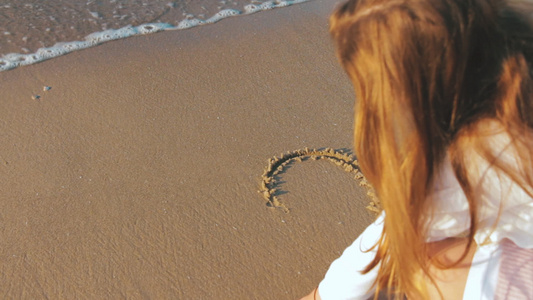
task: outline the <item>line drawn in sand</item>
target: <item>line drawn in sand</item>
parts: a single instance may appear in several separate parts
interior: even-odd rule
[[[367,188],[367,194],[371,200],[369,204],[366,208],[372,212],[377,213],[381,212],[381,206],[379,200],[376,196],[373,188],[360,171],[358,162],[354,156],[346,154],[342,151],[330,148],[320,149],[311,149],[307,148],[293,151],[289,151],[279,157],[275,156],[270,158],[262,176],[261,186],[259,191],[267,201],[266,205],[269,207],[282,209],[286,214],[291,210],[280,201],[277,195],[279,193],[277,176],[290,164],[294,162],[301,162],[309,158],[313,160],[317,160],[324,159],[330,161],[338,166],[343,168],[348,173],[354,174],[354,179],[358,181],[360,186]]]

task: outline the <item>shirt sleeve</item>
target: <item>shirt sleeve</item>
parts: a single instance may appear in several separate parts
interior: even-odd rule
[[[375,257],[377,249],[368,250],[377,243],[382,233],[384,217],[384,213],[382,213],[375,222],[365,229],[365,231],[345,250],[341,256],[332,263],[324,278],[318,288],[318,293],[323,300],[366,300],[374,294],[374,290],[373,285],[377,276],[379,265],[366,274],[360,273]]]

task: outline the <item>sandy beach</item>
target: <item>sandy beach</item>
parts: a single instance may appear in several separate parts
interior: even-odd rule
[[[327,19],[335,4],[333,0],[315,0],[290,7],[227,19],[216,24],[119,40],[43,62],[0,73],[1,98],[0,121],[0,173],[1,177],[0,224],[0,296],[6,299],[295,299],[306,294],[319,283],[328,267],[373,219],[374,215],[365,208],[371,200],[353,176],[330,162],[309,160],[289,165],[279,176],[280,199],[291,211],[268,208],[265,199],[258,193],[262,174],[268,159],[283,152],[310,147],[352,151],[354,97],[351,85],[337,62],[327,30]]]

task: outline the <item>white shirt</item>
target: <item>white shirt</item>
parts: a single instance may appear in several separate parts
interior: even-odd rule
[[[533,249],[533,199],[521,188],[508,177],[490,166],[488,162],[474,153],[470,159],[469,175],[473,174],[472,179],[477,182],[474,186],[479,205],[478,230],[474,238],[478,245],[468,277],[463,299],[474,300],[493,300],[497,280],[501,253],[499,243],[504,238],[509,239],[522,248]],[[343,253],[338,259],[333,262],[320,285],[318,292],[323,300],[367,299],[373,295],[372,287],[377,275],[377,267],[367,274],[360,273],[373,259],[376,251],[365,252],[377,242],[382,232],[384,213],[364,231]],[[434,192],[431,196],[435,206],[429,227],[428,242],[438,241],[451,237],[463,236],[469,229],[470,219],[467,200],[455,176],[450,161],[446,158],[435,181]],[[516,154],[510,147],[506,147],[509,143],[508,135],[497,129],[487,140],[494,152],[502,161],[517,166]]]

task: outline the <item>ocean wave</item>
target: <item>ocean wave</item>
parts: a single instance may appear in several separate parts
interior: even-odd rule
[[[202,25],[212,24],[229,17],[251,14],[267,10],[289,6],[309,1],[311,0],[281,0],[279,1],[267,1],[260,4],[249,4],[244,6],[242,10],[232,9],[224,9],[219,11],[210,17],[202,19],[189,16],[175,25],[167,23],[148,23],[135,26],[130,25],[117,29],[110,29],[89,34],[82,41],[59,42],[50,47],[39,48],[36,52],[27,54],[16,53],[12,53],[4,55],[0,58],[0,72],[16,68],[20,66],[33,64],[79,50],[89,48],[107,42],[139,35],[144,35],[164,31],[186,29]]]

